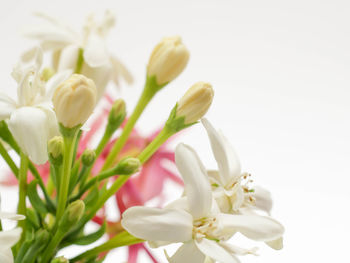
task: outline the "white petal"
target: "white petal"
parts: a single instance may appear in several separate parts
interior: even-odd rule
[[[257,253],[256,253],[258,249],[257,247],[254,247],[250,249],[241,248],[234,245],[230,244],[226,242],[222,242],[221,245],[223,247],[228,251],[233,254],[240,255],[249,255],[247,254],[257,255]]]
[[[282,237],[278,238],[278,239],[266,242],[267,245],[276,250],[281,250],[283,247],[283,237]]]
[[[259,209],[264,211],[269,214],[270,214],[273,204],[273,203],[270,192],[267,190],[261,187],[256,186],[255,188],[254,186],[254,191],[253,196],[254,196],[256,200],[255,202],[255,206]]]
[[[128,232],[137,237],[150,241],[186,242],[192,239],[192,216],[188,213],[182,210],[139,207],[135,206],[128,209],[123,213],[121,224]]]
[[[207,174],[205,169],[194,150],[190,147],[184,144],[180,144],[176,147],[175,154],[175,159],[176,165],[184,181],[184,184],[186,195],[188,198],[189,208],[191,213],[195,219],[205,217],[209,215],[212,207],[212,195],[211,188]]]
[[[105,45],[105,41],[99,35],[95,33],[91,33],[89,36],[87,43],[84,49],[84,58],[86,63],[91,67],[99,67],[105,64],[111,63],[110,62],[109,55],[106,49]]]
[[[200,241],[196,241],[196,245],[201,252],[211,258],[222,263],[238,263],[240,262],[235,256],[231,254],[226,250],[218,243],[214,241],[204,238]]]
[[[9,118],[11,114],[16,108],[16,102],[4,93],[0,93],[0,120],[3,120]]]
[[[97,89],[97,101],[104,95],[106,87],[108,83],[111,79],[112,69],[112,67],[110,63],[103,64],[102,66],[96,67],[90,67],[88,64],[84,63],[81,73],[94,81]]]
[[[22,229],[20,228],[16,228],[14,229],[5,231],[1,231],[0,234],[0,249],[9,248],[10,248],[15,244],[17,243],[20,238],[22,231]]]
[[[56,136],[60,135],[59,130],[58,123],[55,112],[54,111],[51,106],[51,103],[44,103],[42,104],[37,106],[37,108],[38,108],[45,112],[46,116],[47,124],[47,132],[48,130],[47,141],[48,141],[55,136]]]
[[[21,220],[25,219],[25,216],[24,215],[16,214],[11,213],[3,212],[0,211],[0,219],[6,219],[17,220]]]
[[[8,125],[11,132],[17,142],[22,150],[34,163],[38,164],[42,164],[46,162],[48,158],[47,153],[47,143],[49,132],[47,117],[46,113],[42,110],[37,108],[31,107],[22,107],[13,112],[9,121]]]
[[[230,182],[234,178],[240,176],[241,172],[241,168],[240,163],[238,157],[230,143],[222,134],[218,133],[207,119],[203,118],[201,121],[204,126],[205,127],[209,137],[213,153],[218,165],[222,182],[224,185]]]
[[[13,263],[14,261],[14,260],[11,248],[8,248],[4,249],[0,249],[0,262],[3,263]]]
[[[69,45],[63,49],[62,48],[58,65],[58,72],[60,72],[66,70],[75,70],[77,63],[79,52],[80,47],[78,45],[72,44],[74,45]]]
[[[203,263],[205,259],[205,255],[200,251],[194,243],[195,242],[191,241],[187,243],[185,243],[176,251],[174,255],[170,257],[166,254],[167,258],[170,263]]]
[[[269,241],[274,240],[282,236],[284,232],[284,227],[277,221],[271,218],[257,215],[238,215],[222,214],[218,214],[217,218],[222,228],[222,233],[228,234],[231,232],[239,232],[251,239],[258,241]]]
[[[45,99],[51,101],[54,92],[59,85],[60,84],[71,76],[73,72],[71,69],[67,69],[69,70],[64,70],[55,74],[55,75],[50,78],[46,85],[46,92]]]
[[[132,84],[133,80],[133,78],[130,72],[129,71],[116,57],[112,56],[111,59],[112,64],[113,68],[112,75],[114,83],[118,86],[119,86],[119,79],[121,78],[125,80],[127,84]]]

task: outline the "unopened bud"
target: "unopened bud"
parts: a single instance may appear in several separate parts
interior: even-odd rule
[[[48,143],[48,148],[49,158],[52,164],[57,165],[61,165],[63,161],[63,157],[64,145],[63,138],[60,136],[54,136]]]
[[[59,124],[60,123],[67,128],[72,128],[84,124],[91,114],[92,113],[96,103],[97,90],[94,82],[82,75],[78,74],[73,74],[71,77],[58,86],[55,92],[53,97],[53,101],[54,107]]]
[[[147,76],[151,77],[155,76],[157,84],[161,86],[166,84],[174,79],[183,71],[186,66],[189,59],[189,52],[186,47],[182,42],[179,36],[171,37],[164,38],[161,42],[157,44],[152,53],[150,57],[147,69]]]
[[[87,149],[83,152],[82,157],[82,162],[84,166],[90,167],[94,162],[96,158],[96,154],[94,150],[88,149]]]
[[[129,157],[120,161],[116,167],[116,174],[130,175],[138,171],[138,170],[141,165],[141,163],[139,159],[137,158]]]
[[[178,102],[176,113],[176,116],[179,117],[184,116],[184,124],[190,124],[196,122],[205,115],[209,108],[211,104],[213,99],[214,93],[212,86],[208,83],[202,82],[198,82],[189,89],[187,91],[184,95]]]
[[[114,102],[109,114],[108,121],[108,126],[111,132],[113,132],[121,125],[125,118],[126,114],[126,108],[125,103],[123,99],[119,99]]]
[[[60,221],[59,226],[60,231],[66,232],[74,226],[76,225],[83,215],[85,210],[85,205],[83,201],[81,200],[76,200],[68,206],[63,215]]]
[[[69,263],[69,260],[62,256],[61,257],[57,257],[53,259],[50,263]]]

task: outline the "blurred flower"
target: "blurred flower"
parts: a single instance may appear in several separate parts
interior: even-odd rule
[[[108,9],[101,21],[96,21],[93,15],[88,16],[81,34],[76,32],[68,26],[61,22],[45,14],[37,13],[36,16],[42,19],[43,23],[28,30],[25,34],[27,37],[37,40],[44,51],[51,51],[53,59],[53,66],[55,70],[59,72],[68,69],[75,71],[80,68],[80,73],[94,80],[98,89],[97,98],[101,98],[104,93],[105,87],[111,79],[118,87],[121,77],[128,83],[132,83],[132,77],[124,65],[114,56],[110,54],[105,45],[105,40],[110,30],[115,25],[115,17]],[[34,53],[32,48],[23,54],[22,59],[26,61],[31,60]],[[83,63],[79,65],[81,58]]]
[[[234,215],[221,213],[218,209],[212,195],[211,188],[205,169],[193,149],[183,144],[179,144],[176,149],[175,154],[176,164],[184,180],[186,197],[180,199],[172,203],[163,209],[157,208],[151,208],[140,206],[128,208],[123,214],[122,225],[128,232],[137,237],[150,241],[155,246],[159,246],[168,244],[181,242],[183,244],[172,257],[168,257],[169,262],[174,263],[182,263],[186,262],[203,263],[206,257],[225,263],[239,262],[235,255],[235,253],[245,251],[229,244],[225,241],[235,233],[239,232],[250,239],[258,241],[269,241],[274,240],[282,235],[284,231],[283,226],[279,223],[271,218],[257,215]],[[254,250],[250,250],[246,253],[254,253]]]
[[[36,164],[42,164],[46,162],[48,158],[47,149],[47,143],[49,139],[58,134],[58,130],[56,116],[52,109],[51,100],[52,95],[58,85],[70,75],[71,71],[64,71],[55,75],[46,82],[41,78],[40,70],[42,63],[42,52],[40,48],[35,49],[35,64],[28,67],[18,64],[14,69],[12,75],[18,84],[17,94],[18,98],[17,102],[9,97],[5,94],[0,94],[0,120],[8,120],[8,125],[11,132],[23,152]]]
[[[65,127],[72,128],[78,125],[83,125],[90,116],[95,108],[96,102],[96,87],[94,82],[83,75],[79,74],[73,74],[66,80],[59,85],[55,91],[53,97],[53,101],[54,109],[56,113],[59,124],[60,123]]]

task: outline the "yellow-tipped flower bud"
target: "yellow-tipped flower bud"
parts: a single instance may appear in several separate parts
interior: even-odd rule
[[[96,87],[93,81],[80,74],[73,74],[70,78],[63,82],[56,90],[53,97],[53,102],[58,121],[60,123],[67,128],[72,128],[84,124],[91,114],[95,106],[97,93]]]
[[[60,231],[65,232],[69,231],[72,227],[76,225],[83,215],[85,210],[85,205],[83,201],[81,200],[76,200],[68,206],[63,215],[60,221],[59,226]]]
[[[116,167],[115,168],[115,173],[118,174],[129,175],[134,173],[137,172],[141,164],[140,160],[137,158],[129,157],[120,161]]]
[[[88,149],[87,149],[83,152],[82,157],[82,162],[84,166],[90,167],[94,162],[96,158],[96,154],[94,150]]]
[[[179,36],[169,37],[163,39],[154,49],[150,57],[147,69],[147,76],[151,77],[155,76],[156,80],[156,83],[160,86],[164,85],[176,78],[185,68],[189,59],[189,52],[186,47],[182,42]]]
[[[108,128],[109,128],[111,132],[113,132],[121,125],[125,118],[126,114],[126,107],[125,103],[123,99],[119,99],[114,102],[109,114],[108,121]]]
[[[214,94],[213,88],[212,88],[211,84],[203,82],[198,82],[189,89],[187,91],[184,95],[178,102],[176,113],[176,116],[179,117],[184,116],[184,124],[190,124],[195,122],[202,118],[208,110],[212,102]]]
[[[59,165],[62,164],[63,160],[63,156],[64,146],[63,138],[60,136],[54,136],[48,143],[48,148],[49,158],[51,162],[55,165]]]

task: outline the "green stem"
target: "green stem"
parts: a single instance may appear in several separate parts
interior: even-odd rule
[[[135,108],[123,130],[121,135],[116,142],[110,152],[102,168],[102,171],[106,170],[112,166],[119,153],[122,149],[126,142],[136,122],[139,118],[143,111],[155,94],[155,93],[151,88],[147,88],[147,86],[146,86],[143,91]]]
[[[78,223],[77,228],[78,229],[85,225],[88,221],[92,219],[101,207],[102,208],[106,201],[120,189],[125,183],[131,175],[126,175],[122,176],[119,176],[111,186],[111,187],[107,189],[104,193],[98,200],[94,206],[93,206],[88,214],[82,218],[82,220]],[[145,163],[158,149],[168,138],[174,134],[174,132],[165,126],[161,132],[157,136],[140,154],[138,157],[141,163]]]
[[[122,232],[121,234],[115,236],[106,242],[100,245],[81,254],[70,260],[73,263],[79,261],[77,260],[87,259],[93,256],[112,249],[123,246],[127,246],[144,242],[144,240],[139,239],[133,236],[126,232]]]
[[[21,150],[20,155],[21,161],[20,165],[19,176],[19,195],[18,210],[18,214],[20,214],[26,216],[26,204],[27,184],[27,178],[28,162],[28,158]],[[23,241],[25,236],[26,229],[26,224],[25,220],[21,220],[19,221],[18,222],[18,226],[22,228],[22,234],[21,241]],[[20,241],[19,244],[21,243]]]
[[[118,174],[115,169],[116,168],[112,168],[110,169],[105,171],[90,179],[87,183],[82,186],[78,194],[76,195],[70,200],[71,202],[76,200],[80,198],[85,192],[97,182],[99,182],[103,180]]]
[[[105,147],[109,140],[113,134],[113,132],[112,132],[108,129],[106,129],[103,136],[100,141],[98,145],[95,150],[96,158],[96,160],[101,153]]]
[[[3,158],[6,162],[16,177],[17,179],[18,177],[18,168],[14,162],[1,142],[0,143],[0,153]]]
[[[65,234],[62,231],[58,230],[55,234],[53,238],[51,240],[48,246],[45,250],[43,257],[41,261],[43,263],[49,263],[51,259],[54,255],[56,249],[59,244],[63,238]]]
[[[74,130],[72,134],[68,135],[69,134],[64,134],[63,139],[64,137],[64,153],[63,166],[62,173],[58,176],[57,180],[60,181],[60,188],[59,193],[58,204],[56,214],[56,222],[60,222],[59,221],[63,214],[66,207],[67,200],[68,196],[69,185],[72,165],[72,160],[75,142],[75,139],[77,135],[78,130]]]

